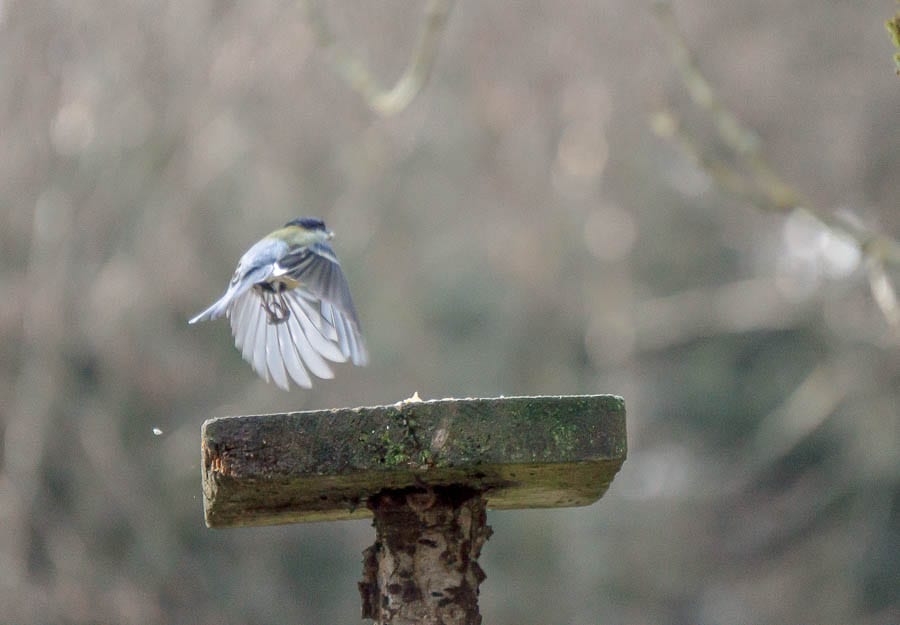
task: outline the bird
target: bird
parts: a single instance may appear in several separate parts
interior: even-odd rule
[[[354,365],[363,366],[368,363],[368,356],[347,280],[330,242],[334,235],[320,218],[302,217],[290,221],[252,245],[242,256],[225,293],[208,308],[189,320],[189,324],[225,317],[229,319],[236,347],[258,375],[266,381],[272,381],[280,388],[290,391],[292,381],[299,387],[312,388],[310,372],[319,378],[330,379],[335,376],[328,362],[344,362],[349,359]]]

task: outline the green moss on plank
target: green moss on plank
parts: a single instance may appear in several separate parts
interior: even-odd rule
[[[486,491],[491,507],[525,507],[583,505],[601,496],[626,456],[624,401],[618,396],[576,396],[449,400],[404,403],[388,406],[215,419],[206,422],[203,427],[204,487],[207,521],[211,526],[243,525],[358,517],[368,512],[359,503],[380,489],[429,484],[463,484]]]

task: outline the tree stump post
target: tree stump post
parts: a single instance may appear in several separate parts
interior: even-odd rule
[[[359,585],[363,617],[382,625],[478,625],[481,621],[477,602],[478,588],[485,576],[477,560],[491,531],[486,522],[486,509],[586,506],[600,498],[626,458],[625,401],[614,395],[407,401],[388,406],[210,419],[202,427],[202,476],[206,525],[217,528],[375,517],[376,542],[364,552],[363,577]]]
[[[478,588],[485,575],[477,561],[482,547],[492,531],[486,524],[486,503],[480,492],[458,486],[437,487],[423,491],[417,488],[394,491],[383,491],[369,499],[369,507],[373,510],[376,542],[364,552],[363,579],[359,585],[362,602],[362,616],[378,623],[409,625],[424,623],[467,625],[481,623],[478,608]]]

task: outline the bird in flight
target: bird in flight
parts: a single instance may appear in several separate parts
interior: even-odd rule
[[[254,244],[241,258],[224,295],[207,309],[190,320],[190,324],[226,316],[230,322],[236,345],[243,357],[262,378],[285,390],[290,390],[290,380],[300,387],[311,388],[310,372],[319,378],[332,379],[334,375],[328,362],[351,362],[359,367],[367,364],[368,356],[346,278],[329,242],[334,236],[319,218],[299,218],[291,221]]]

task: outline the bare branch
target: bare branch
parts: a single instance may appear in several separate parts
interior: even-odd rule
[[[753,129],[743,124],[733,112],[721,101],[716,90],[703,74],[683,34],[679,29],[670,4],[658,1],[653,7],[671,47],[672,57],[691,100],[700,109],[708,113],[720,139],[748,173],[726,163],[706,157],[690,136],[682,130],[679,121],[671,111],[658,112],[651,124],[658,136],[676,139],[703,171],[707,172],[720,187],[764,211],[785,214],[799,210],[805,212],[827,229],[854,242],[867,261],[873,296],[889,325],[897,332],[900,320],[894,288],[885,270],[885,265],[900,266],[900,242],[867,228],[856,219],[820,209],[779,175],[763,154],[761,140]]]
[[[445,28],[453,0],[429,0],[419,36],[405,70],[393,87],[387,90],[379,86],[376,79],[363,62],[356,58],[338,42],[317,0],[306,0],[307,21],[314,33],[319,46],[330,51],[336,71],[352,89],[356,91],[373,111],[386,117],[404,110],[419,93],[429,78],[436,58],[440,40]]]

